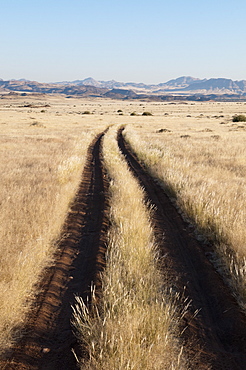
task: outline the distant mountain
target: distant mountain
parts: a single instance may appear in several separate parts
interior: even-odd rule
[[[2,93],[11,92],[58,94],[84,96],[101,97],[119,99],[134,99],[170,100],[172,97],[187,98],[194,96],[194,99],[206,99],[216,99],[216,96],[227,99],[244,99],[246,96],[246,80],[234,81],[230,79],[222,78],[201,79],[188,76],[183,76],[176,79],[173,79],[163,83],[149,85],[142,83],[126,82],[118,82],[114,80],[106,81],[97,81],[91,77],[81,80],[57,82],[55,83],[41,83],[34,81],[29,81],[24,79],[16,80],[9,80],[5,81],[0,78],[0,90]]]
[[[184,88],[192,84],[197,83],[202,81],[206,81],[206,78],[205,80],[201,80],[201,79],[188,76],[181,76],[183,77],[178,77],[180,78],[170,80],[165,83],[162,83],[158,84],[158,86],[163,87],[165,86],[170,87],[180,88]]]
[[[52,83],[41,83],[34,81],[18,80],[0,81],[0,87],[6,91],[11,91],[30,92],[51,94],[51,93],[71,95],[95,96],[100,96],[107,92],[109,89],[94,87],[96,86],[84,85],[79,86],[75,84],[69,83],[68,82],[63,84],[62,83],[58,84]]]
[[[79,86],[85,85],[88,86],[98,87],[102,87],[102,84],[98,81],[97,81],[94,79],[90,77],[88,78],[87,78],[83,80],[76,80],[71,82],[70,84],[76,85]]]
[[[138,95],[134,92],[132,90],[120,89],[112,89],[104,94],[105,97],[108,97],[114,99],[131,98],[136,98]]]
[[[83,80],[65,81],[60,82],[56,82],[53,84],[60,85],[71,85],[82,86],[82,85],[98,87],[102,87],[100,82],[90,77]]]
[[[176,79],[173,79],[163,83],[155,84],[150,85],[142,83],[127,82],[127,83],[122,82],[118,82],[114,80],[106,81],[98,81],[90,77],[83,80],[77,80],[69,82],[68,81],[56,83],[57,84],[83,86],[93,86],[98,88],[115,89],[123,89],[132,90],[136,93],[142,92],[143,93],[161,93],[170,91],[170,90],[179,92],[178,91],[186,93],[190,91],[192,92],[196,91],[211,92],[215,91],[217,93],[221,92],[221,93],[225,92],[242,93],[246,92],[246,80],[234,81],[230,79],[222,78],[201,79],[188,76],[183,76]]]
[[[136,88],[140,88],[149,89],[151,85],[147,85],[142,83],[136,83],[130,82],[126,83],[122,82],[118,82],[114,80],[106,81],[98,81],[90,77],[82,80],[69,81],[57,82],[54,84],[73,85],[82,86],[82,85],[98,87],[110,89],[125,88],[130,88],[128,87]]]
[[[200,81],[195,82],[197,83],[192,83],[184,89],[190,91],[194,90],[219,91],[223,92],[224,91],[229,91],[233,92],[242,93],[246,92],[246,80],[236,81],[230,80],[232,79],[218,78],[211,78],[211,79]]]

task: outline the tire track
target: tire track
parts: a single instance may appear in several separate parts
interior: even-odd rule
[[[181,294],[185,286],[184,298],[191,300],[191,304],[184,318],[182,325],[184,330],[182,337],[189,363],[189,368],[226,370],[245,369],[246,359],[246,319],[220,276],[206,257],[206,253],[211,251],[211,247],[201,245],[195,238],[188,226],[183,220],[163,190],[145,170],[140,164],[123,137],[122,132],[125,128],[121,128],[118,132],[118,145],[125,157],[131,170],[145,191],[146,195],[146,201],[151,202],[155,207],[153,219],[153,228],[162,253],[163,269],[173,284],[173,288]],[[194,311],[199,313],[194,315]]]
[[[99,273],[104,267],[105,263],[106,235],[108,227],[108,181],[102,162],[101,144],[105,131],[97,136],[90,145],[87,152],[87,157],[80,186],[66,221],[62,240],[59,246],[59,251],[56,256],[56,263],[45,272],[41,287],[41,294],[37,297],[37,301],[28,320],[28,324],[25,330],[25,335],[21,341],[14,349],[12,356],[2,368],[7,369],[19,369],[72,370],[77,369],[75,357],[72,352],[72,348],[78,355],[82,355],[71,326],[72,308],[75,295],[79,295],[85,299],[90,296],[92,282],[100,287]]]

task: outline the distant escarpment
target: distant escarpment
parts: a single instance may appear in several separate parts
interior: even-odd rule
[[[42,83],[34,81],[29,81],[24,79],[18,80],[9,80],[5,81],[0,78],[0,94],[4,95],[11,92],[26,94],[32,93],[47,94],[62,94],[67,96],[90,97],[97,97],[115,99],[136,99],[152,101],[187,100],[194,100],[198,101],[215,100],[225,101],[240,100],[238,101],[246,100],[246,80],[234,81],[230,79],[222,78],[200,79],[188,76],[184,76],[163,83],[148,85],[143,83],[123,82],[118,82],[114,80],[106,81],[97,81],[90,77],[83,80],[67,81],[52,83]]]

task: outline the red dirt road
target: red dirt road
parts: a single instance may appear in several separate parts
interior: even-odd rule
[[[81,355],[71,324],[72,312],[71,306],[74,302],[74,296],[79,295],[85,299],[90,295],[91,282],[98,283],[97,275],[104,265],[106,233],[108,225],[107,208],[108,201],[107,196],[108,182],[101,162],[101,143],[104,132],[96,137],[88,148],[86,164],[84,170],[81,184],[75,200],[68,215],[63,235],[56,258],[56,262],[54,266],[46,271],[42,284],[41,293],[31,313],[22,339],[15,347],[11,356],[7,360],[0,362],[0,369],[17,369],[74,370],[78,368],[72,350],[74,349],[77,355]]]
[[[246,317],[242,312],[220,276],[206,257],[206,253],[211,253],[211,247],[204,246],[197,241],[191,231],[188,224],[184,222],[174,206],[161,188],[140,164],[121,134],[124,129],[120,129],[118,133],[118,144],[128,163],[130,168],[146,192],[146,202],[151,202],[155,207],[153,222],[153,226],[163,259],[163,270],[169,277],[175,291],[182,293],[185,286],[184,298],[192,301],[183,321],[183,328],[186,328],[182,336],[184,346],[189,362],[189,368],[227,370],[246,369]],[[198,314],[194,318],[194,313],[198,310]]]

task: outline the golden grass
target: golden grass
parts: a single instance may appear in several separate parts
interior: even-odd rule
[[[225,258],[223,264],[215,256],[211,256],[220,270],[227,268],[227,276],[235,276],[230,281],[232,288],[241,298],[241,302],[245,302],[245,233],[243,225],[245,218],[245,123],[231,123],[233,114],[245,114],[246,103],[156,103],[94,99],[86,99],[26,95],[22,97],[8,96],[0,100],[0,171],[1,177],[0,194],[1,210],[0,234],[1,238],[0,255],[0,349],[5,350],[20,332],[25,320],[25,316],[35,291],[42,269],[52,262],[52,255],[56,247],[69,204],[79,183],[86,149],[94,134],[112,124],[127,124],[128,137],[144,161],[148,161],[150,170],[175,196],[179,206],[196,221],[200,229],[199,235],[207,230],[207,235],[214,238],[222,251],[237,251],[229,258]],[[110,304],[115,309],[113,318],[115,322],[109,325],[105,314],[106,321],[94,320],[93,325],[103,326],[102,334],[107,321],[111,337],[110,345],[105,338],[101,340],[109,345],[110,353],[115,352],[115,344],[121,343],[120,330],[129,327],[136,335],[138,326],[148,328],[140,307],[138,318],[127,324],[116,316],[125,294],[120,284],[114,294],[119,294],[119,299],[114,295]],[[116,233],[111,233],[110,251],[121,245],[126,240],[132,251],[135,234],[142,238],[135,230],[143,222],[135,218],[131,230],[123,228],[124,221],[134,216],[130,211],[122,217],[125,206],[130,202],[127,198],[119,210],[119,215],[113,214]],[[123,337],[136,344],[136,358],[145,349],[151,359],[149,343],[141,342],[125,333]],[[166,344],[176,361],[178,356],[170,335]],[[118,164],[115,143],[105,149]],[[105,279],[105,297],[113,292],[106,285],[111,276],[106,274]],[[150,299],[152,308],[156,310],[155,295],[155,289]],[[154,116],[142,117],[143,111],[150,111]],[[117,195],[116,181],[113,177],[112,189]],[[124,255],[123,251],[114,257],[116,261]],[[153,238],[148,239],[147,246],[153,245]],[[150,338],[155,330],[150,330],[146,338]],[[38,108],[23,107],[30,103]],[[134,276],[129,287],[135,287]],[[164,298],[164,309],[170,309]],[[173,325],[165,318],[166,327]],[[153,354],[159,352],[155,345]],[[107,314],[106,303],[102,308]],[[155,320],[149,327],[155,328]],[[125,363],[118,351],[117,356]],[[90,110],[90,115],[81,114]],[[135,111],[138,116],[129,116]],[[128,173],[122,183],[130,177]],[[122,237],[121,229],[127,233]],[[134,271],[138,273],[136,261]],[[115,334],[114,325],[119,329]],[[108,141],[114,142],[112,137]]]
[[[102,301],[98,306],[94,304],[92,311],[89,311],[81,299],[77,297],[77,304],[74,310],[74,323],[79,333],[79,338],[89,353],[89,359],[80,363],[81,368],[110,369],[173,369],[181,368],[184,364],[184,360],[180,346],[174,335],[177,331],[178,313],[166,291],[164,279],[159,269],[158,254],[154,244],[153,235],[149,220],[150,212],[144,204],[142,191],[130,172],[126,163],[117,146],[116,139],[116,128],[112,127],[106,135],[104,141],[104,160],[111,179],[110,191],[111,195],[111,219],[112,225],[109,235],[109,242],[106,269],[102,277]]]
[[[244,104],[224,104],[220,103],[220,113],[225,112],[221,118],[218,114],[214,116],[206,116],[207,112],[198,114],[192,117],[180,117],[176,123],[172,117],[165,117],[165,122],[162,126],[153,119],[140,128],[135,125],[127,126],[127,138],[140,158],[145,164],[153,176],[159,179],[162,185],[175,201],[177,205],[197,228],[197,237],[202,240],[204,236],[215,244],[218,252],[210,257],[231,286],[233,292],[237,297],[242,307],[246,310],[246,248],[245,244],[246,236],[245,226],[246,212],[246,201],[245,197],[246,185],[246,154],[245,150],[246,124],[234,124],[231,120],[233,107],[236,112],[243,108]],[[208,102],[207,105],[197,104],[201,112],[209,107]],[[210,108],[214,107],[210,102]],[[159,132],[160,128],[165,130]],[[193,110],[190,105],[189,110]]]
[[[0,251],[0,351],[6,350],[21,333],[25,318],[37,288],[37,283],[40,278],[43,268],[52,263],[52,256],[56,248],[69,205],[74,196],[80,180],[88,145],[95,133],[100,129],[100,125],[94,128],[91,120],[84,121],[72,112],[73,106],[64,99],[47,98],[49,103],[50,107],[37,109],[23,108],[25,98],[35,104],[39,104],[40,98],[25,97],[8,101],[4,99],[0,101],[0,125],[1,129],[0,144],[0,175],[1,179],[0,192],[1,211],[0,216],[0,238],[1,242]],[[46,108],[46,112],[40,111]]]

